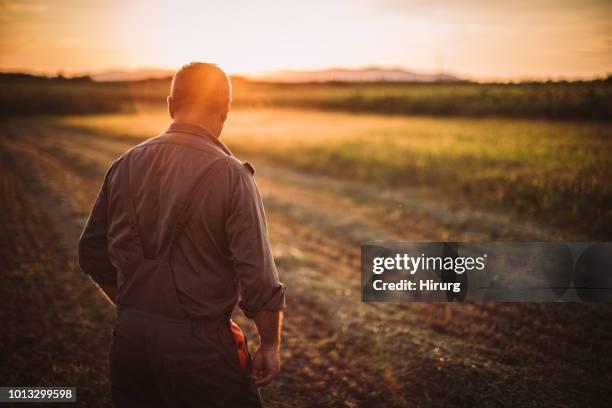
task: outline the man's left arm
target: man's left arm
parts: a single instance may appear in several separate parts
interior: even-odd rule
[[[81,269],[92,278],[109,302],[114,304],[117,296],[117,271],[111,263],[108,252],[107,232],[108,230],[108,207],[107,184],[110,172],[109,170],[92,209],[78,243],[78,259]]]
[[[246,166],[249,172],[240,165],[234,164],[228,199],[230,209],[226,222],[226,230],[229,246],[234,262],[234,267],[238,276],[241,294],[240,306],[247,317],[254,320],[260,337],[260,346],[253,354],[252,377],[256,385],[263,386],[269,383],[280,371],[280,351],[282,313],[285,303],[285,287],[279,280],[269,242],[265,214],[261,197],[253,176],[254,169],[250,165]]]

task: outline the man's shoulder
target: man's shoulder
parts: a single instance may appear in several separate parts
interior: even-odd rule
[[[153,145],[161,141],[164,134],[162,134],[155,136],[145,140],[138,144],[130,148],[123,153],[111,163],[107,172],[107,179],[112,178],[121,166],[121,165],[132,152],[138,149],[145,148],[149,146]]]

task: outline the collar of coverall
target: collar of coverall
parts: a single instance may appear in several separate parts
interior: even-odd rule
[[[168,128],[165,133],[184,133],[194,135],[201,137],[217,146],[227,154],[231,156],[232,154],[228,147],[212,134],[209,130],[202,126],[194,124],[188,123],[172,123]]]

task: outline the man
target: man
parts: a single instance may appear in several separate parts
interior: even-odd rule
[[[261,406],[258,387],[267,384],[279,372],[279,350],[284,287],[279,281],[270,248],[264,211],[251,165],[237,160],[219,138],[231,104],[231,85],[225,73],[214,64],[192,63],[180,69],[174,77],[167,103],[173,122],[165,132],[131,149],[113,163],[107,174],[79,242],[79,263],[84,272],[90,275],[107,297],[118,306],[118,319],[114,328],[110,356],[112,395],[116,407]],[[241,331],[229,319],[240,297],[241,310],[255,322],[262,342],[250,360]]]

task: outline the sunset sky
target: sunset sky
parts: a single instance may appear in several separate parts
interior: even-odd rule
[[[527,0],[509,1],[418,1],[385,0],[233,1],[154,1],[0,0],[0,71],[24,70],[51,74],[61,71],[71,74],[112,69],[163,68],[173,69],[188,61],[197,60],[218,63],[232,73],[254,73],[264,71],[374,66],[398,67],[427,72],[444,71],[475,79],[569,78],[602,76],[612,72],[612,1]]]

